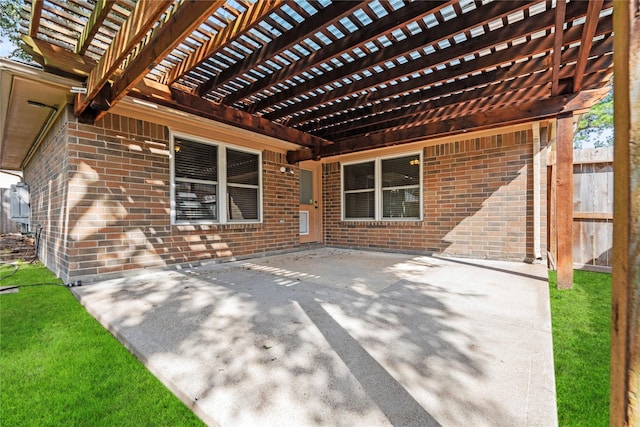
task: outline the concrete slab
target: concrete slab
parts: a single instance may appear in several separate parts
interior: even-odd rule
[[[208,424],[227,426],[441,426],[557,426],[548,286],[545,266],[321,248],[302,252],[189,269],[142,274],[133,278],[108,280],[74,290],[80,301]]]

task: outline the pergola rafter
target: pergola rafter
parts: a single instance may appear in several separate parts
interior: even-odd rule
[[[513,122],[511,115],[485,116],[493,101],[497,109],[523,113],[522,121],[552,114],[540,106],[563,99],[583,100],[584,104],[570,103],[578,112],[589,107],[596,99],[578,96],[584,89],[607,85],[611,67],[612,0],[570,1],[491,2],[467,0],[376,2],[350,1],[214,1],[167,0],[163,1],[101,0],[94,3],[26,0],[25,32],[28,49],[50,71],[84,80],[88,93],[77,96],[74,112],[85,121],[96,120],[127,94],[294,142],[307,149],[313,147],[312,158],[337,154],[336,147],[373,148],[378,134],[397,145],[414,139],[413,133],[423,132],[423,138],[442,134],[440,121],[457,120],[470,126],[467,130]],[[535,110],[524,115],[522,106]],[[150,92],[151,83],[162,88]]]

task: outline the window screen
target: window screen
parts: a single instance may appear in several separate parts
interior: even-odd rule
[[[380,159],[356,164],[344,165],[343,170],[343,210],[345,219],[421,219],[421,162],[419,153],[400,157]]]
[[[420,160],[419,155],[410,156],[381,160],[383,214],[383,218],[420,218]]]
[[[173,188],[175,222],[216,222],[225,223],[235,221],[259,221],[261,217],[261,194],[260,187],[261,155],[231,148],[224,145],[216,145],[175,137],[173,163],[174,167]]]
[[[227,217],[228,221],[259,220],[259,155],[231,149],[227,149],[226,153],[227,163]]]
[[[375,166],[374,162],[367,162],[353,165],[345,165],[343,174],[344,184],[344,212],[345,218],[352,219],[370,219],[375,217]]]
[[[177,221],[214,221],[218,219],[217,201],[218,187],[218,155],[217,146],[180,139],[176,139],[174,143],[175,158],[174,162],[175,190],[175,209]]]

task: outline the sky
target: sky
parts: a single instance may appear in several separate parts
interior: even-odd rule
[[[14,46],[3,37],[0,37],[0,57],[5,57],[9,55],[15,48]]]

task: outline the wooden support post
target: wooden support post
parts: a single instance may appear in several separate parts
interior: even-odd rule
[[[557,120],[556,157],[556,217],[557,249],[557,288],[562,289],[571,289],[573,284],[573,156],[573,114],[561,114]]]
[[[640,82],[637,77],[640,73],[640,1],[614,1],[614,110],[614,236],[613,245],[611,362],[610,426],[640,426],[640,96]]]

